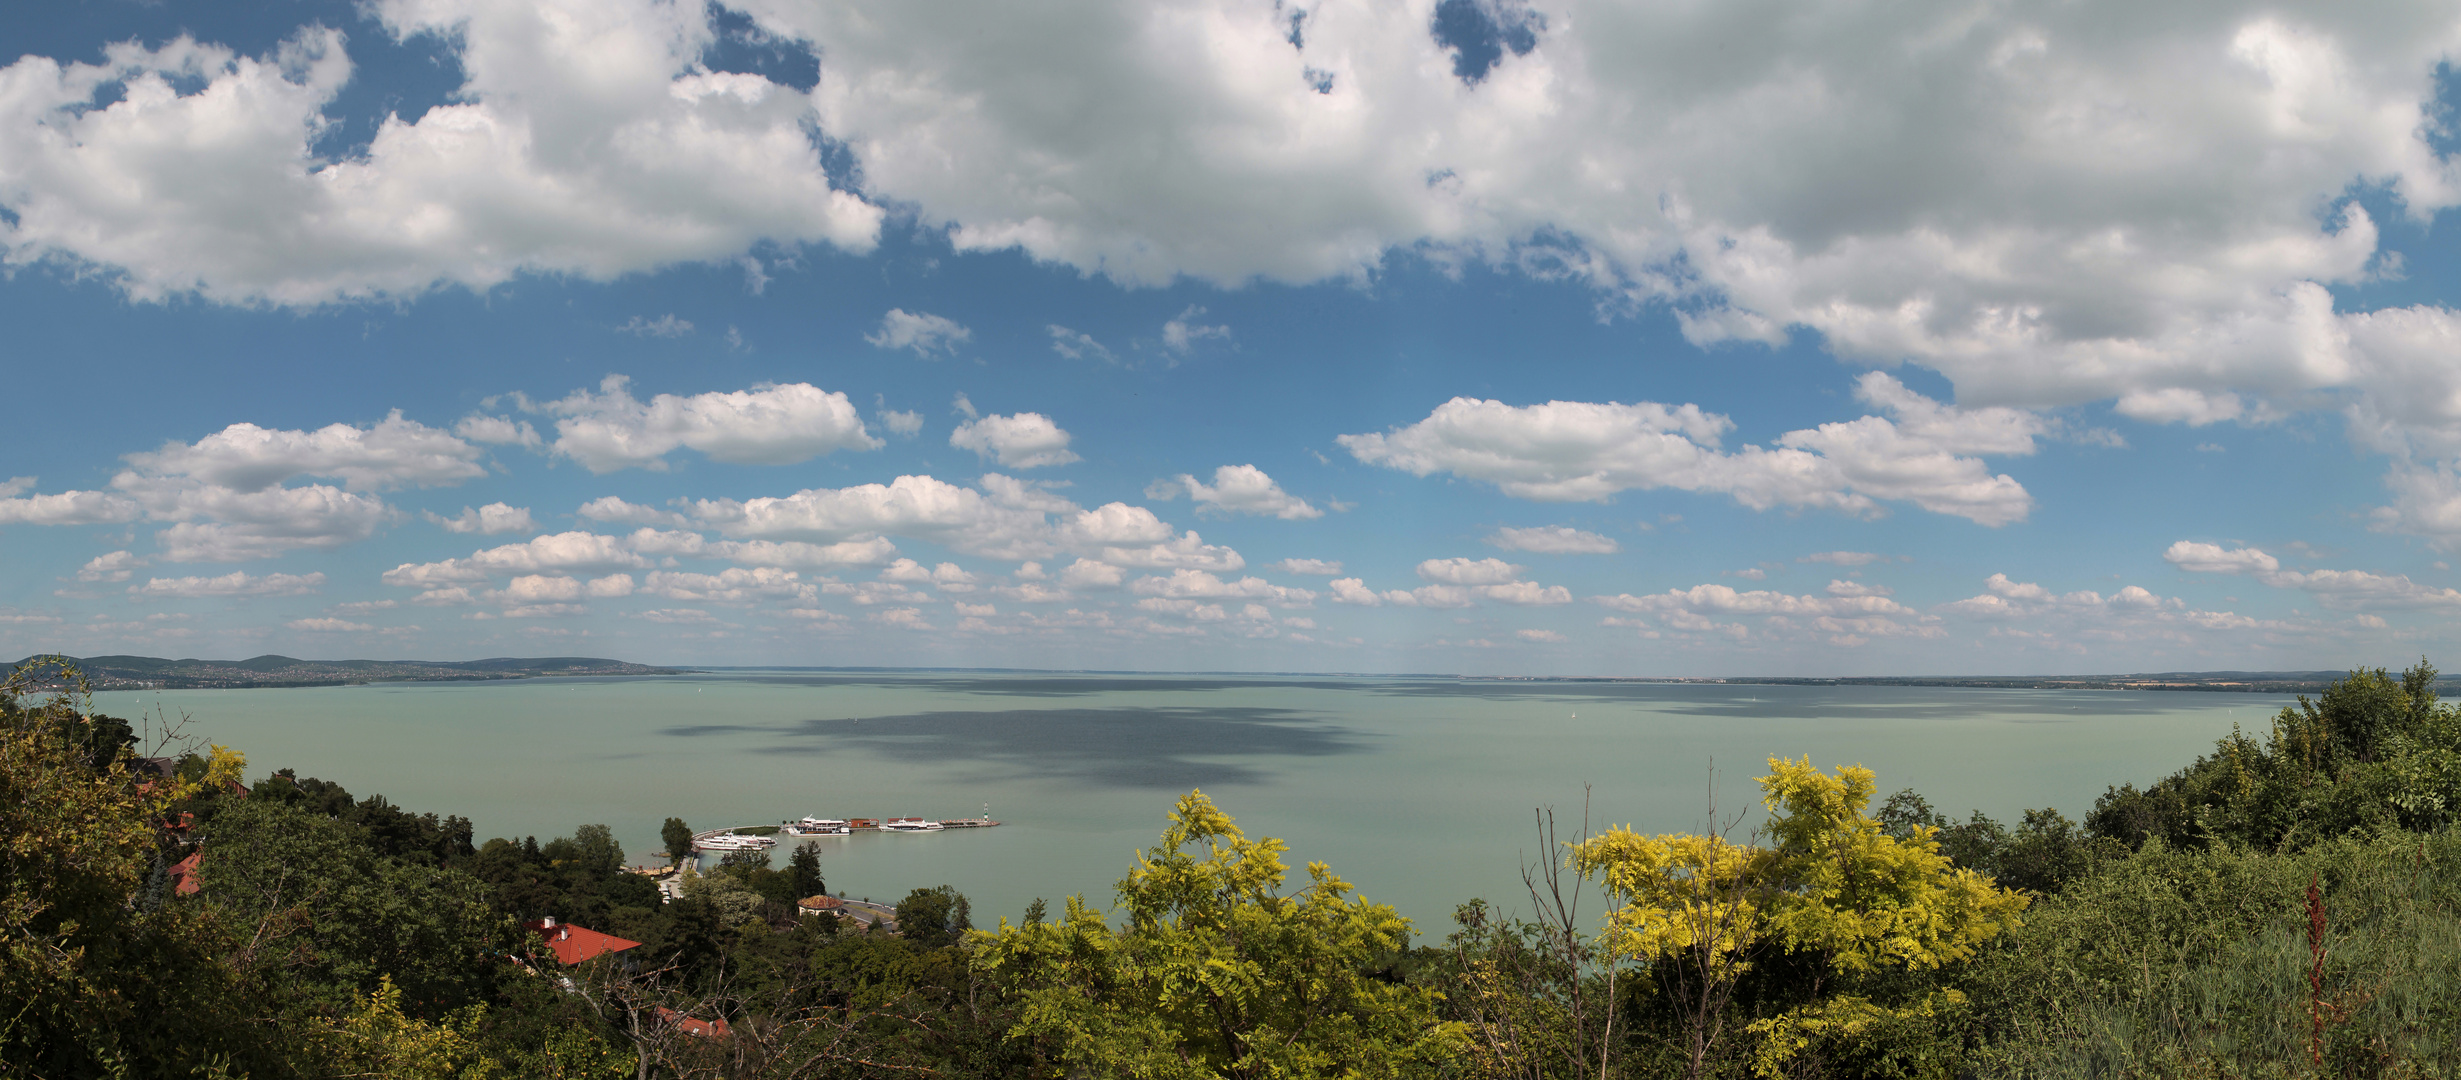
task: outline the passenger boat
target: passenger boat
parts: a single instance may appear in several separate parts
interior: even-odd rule
[[[852,830],[847,820],[807,817],[796,821],[783,822],[781,828],[782,833],[793,836],[825,836],[848,835]]]
[[[734,834],[717,834],[697,839],[694,843],[695,850],[706,852],[724,852],[744,850],[764,850],[775,846],[776,842],[772,837]]]
[[[939,821],[920,818],[892,818],[883,820],[880,825],[880,829],[885,832],[914,833],[941,831],[944,827]]]

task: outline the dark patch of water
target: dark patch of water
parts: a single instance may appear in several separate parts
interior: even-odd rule
[[[765,736],[745,752],[824,755],[854,750],[911,762],[971,762],[1002,778],[1046,778],[1133,788],[1185,790],[1196,787],[1261,783],[1273,775],[1267,768],[1222,758],[1318,757],[1364,752],[1373,736],[1318,721],[1303,713],[1273,708],[1117,707],[923,712],[847,719],[813,719],[777,725],[706,724],[669,727],[659,733],[676,737]]]

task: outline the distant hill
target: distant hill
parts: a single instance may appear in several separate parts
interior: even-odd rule
[[[581,657],[500,658],[455,662],[400,660],[313,661],[272,654],[232,661],[112,655],[72,659],[95,690],[290,687],[412,681],[465,681],[584,676],[681,674],[685,669],[647,666],[609,659]]]
[[[1758,677],[1728,678],[1714,681],[1767,685],[1848,685],[2036,689],[2159,690],[2284,694],[2319,694],[2331,683],[2347,677],[2347,670],[2253,672],[2249,671],[2176,672],[2113,675],[2045,676],[1904,676],[1820,678]],[[2461,690],[2461,676],[2442,675],[2433,684],[2439,694],[2449,695]]]

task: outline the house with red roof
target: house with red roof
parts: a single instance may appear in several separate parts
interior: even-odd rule
[[[564,966],[576,965],[593,958],[639,947],[641,943],[562,922],[550,916],[524,924],[526,928],[540,935]]]

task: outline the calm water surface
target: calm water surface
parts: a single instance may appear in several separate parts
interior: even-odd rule
[[[2055,806],[2078,818],[2108,783],[2150,781],[2183,765],[2237,723],[2259,729],[2287,699],[2235,694],[1600,683],[1501,683],[1407,678],[736,672],[678,677],[101,694],[105,712],[188,715],[191,732],[246,752],[252,777],[286,766],[413,809],[472,817],[480,835],[553,837],[584,823],[608,823],[633,851],[648,853],[668,815],[704,828],[805,816],[976,816],[986,804],[1003,827],[918,836],[864,835],[824,840],[824,870],[833,890],[890,901],[912,887],[950,883],[973,899],[978,923],[1019,913],[1030,899],[1081,893],[1103,904],[1179,795],[1201,787],[1250,834],[1285,838],[1293,867],[1322,860],[1372,899],[1395,904],[1425,934],[1442,935],[1454,905],[1476,895],[1526,908],[1518,867],[1541,854],[1530,827],[1533,807],[1551,806],[1576,829],[1586,795],[1592,820],[1654,831],[1698,830],[1706,816],[1713,761],[1720,816],[1751,806],[1768,756],[1809,756],[1823,767],[1855,762],[1877,770],[1882,794],[1912,786],[1954,818],[1976,808],[2006,821],[2026,807]]]

